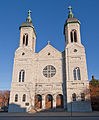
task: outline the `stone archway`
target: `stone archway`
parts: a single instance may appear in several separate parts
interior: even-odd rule
[[[39,94],[38,93],[35,97],[35,108],[40,109],[42,108],[42,96]]]
[[[63,108],[63,95],[62,94],[58,94],[56,97],[56,108]]]
[[[45,101],[45,105],[46,109],[50,109],[53,108],[53,99],[52,95],[48,94],[49,95],[46,95]]]

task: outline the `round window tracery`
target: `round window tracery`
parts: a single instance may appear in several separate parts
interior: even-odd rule
[[[48,78],[52,77],[56,74],[56,70],[54,66],[50,65],[46,66],[43,70],[43,75]]]

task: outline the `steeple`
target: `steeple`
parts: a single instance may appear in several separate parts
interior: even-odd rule
[[[26,21],[27,22],[32,23],[31,15],[32,11],[29,10],[28,13],[29,13],[27,18]]]
[[[70,6],[67,8],[69,9],[69,13],[68,18],[73,18],[73,14],[71,10],[73,8]]]
[[[65,41],[66,44],[65,45],[69,44],[70,43],[77,43],[81,44],[80,35],[80,21],[76,18],[74,17],[72,11],[71,12],[72,7],[70,6],[67,8],[69,9],[69,13],[68,18],[65,23],[64,26],[64,31],[65,39],[66,43]]]
[[[32,23],[31,14],[32,11],[29,10],[28,13],[28,17],[26,18],[26,22],[22,23],[20,27],[19,26],[20,32],[20,42],[19,47],[21,47],[26,48],[24,47],[32,49],[34,53],[35,51],[36,37],[36,33],[34,27]]]

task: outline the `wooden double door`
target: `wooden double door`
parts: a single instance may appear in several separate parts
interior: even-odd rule
[[[56,96],[56,108],[63,108],[63,95],[59,94]]]
[[[51,94],[47,94],[49,95],[46,95],[45,100],[45,107],[46,109],[50,109],[53,108],[53,96]],[[56,96],[56,108],[63,108],[64,104],[63,99],[63,95],[59,94]],[[42,108],[42,96],[38,94],[38,95],[35,96],[35,108],[40,109]]]
[[[42,108],[42,96],[38,94],[38,95],[35,96],[35,108],[39,109]]]
[[[49,95],[46,95],[45,101],[45,105],[46,109],[50,109],[53,108],[53,99],[52,95],[48,94]]]

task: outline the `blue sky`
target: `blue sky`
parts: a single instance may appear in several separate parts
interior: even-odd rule
[[[85,46],[86,50],[87,65],[88,71],[88,76],[89,80],[91,80],[91,76],[94,75],[96,79],[99,79],[99,46],[99,16],[99,0],[0,0],[0,52],[0,56],[1,54],[0,61],[0,88],[1,90],[5,90],[10,89],[12,79],[12,75],[14,58],[14,53],[17,48],[18,48],[20,35],[19,26],[25,21],[28,14],[27,11],[30,9],[32,12],[32,21],[36,31],[37,36],[36,43],[36,52],[40,51],[41,49],[47,45],[47,41],[51,41],[51,45],[52,45],[59,50],[62,51],[65,49],[65,41],[63,32],[64,24],[68,16],[68,6],[71,5],[73,9],[72,9],[74,16],[75,17],[76,17],[80,20],[81,24],[81,36],[82,44]]]

